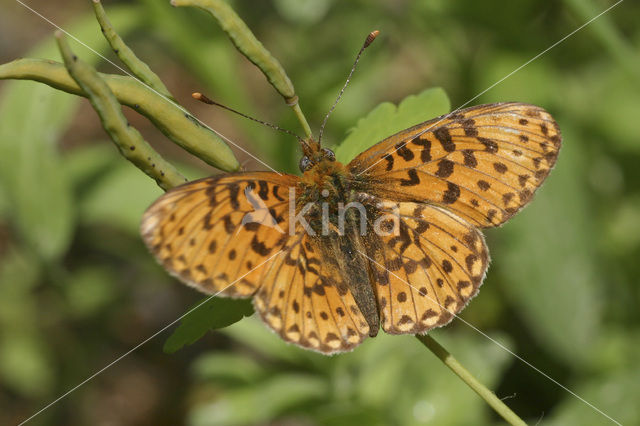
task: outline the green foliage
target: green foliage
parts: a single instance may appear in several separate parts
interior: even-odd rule
[[[69,124],[76,110],[78,99],[42,86],[20,82],[7,83],[0,105],[0,182],[12,207],[10,213],[26,243],[44,259],[55,261],[67,250],[73,230],[74,217],[70,184],[61,165],[60,154],[55,144]],[[101,34],[95,31],[95,25],[89,17],[80,19],[78,24],[70,26],[70,30],[87,43],[94,46],[100,40]],[[128,33],[138,20],[135,8],[114,10],[113,18],[124,34]],[[54,57],[58,55],[52,38],[26,55],[34,57]],[[92,55],[91,62],[97,62],[100,58]]]
[[[640,4],[625,2],[476,99],[471,104],[513,100],[536,103],[553,113],[563,131],[564,143],[557,166],[530,205],[502,228],[486,231],[493,261],[480,293],[463,313],[465,319],[623,424],[637,424],[639,342],[640,208],[638,55]],[[160,192],[153,182],[117,155],[87,103],[34,82],[0,82],[0,407],[0,424],[17,424],[196,305],[201,296],[173,280],[150,258],[138,236],[139,217]],[[479,398],[411,337],[380,335],[344,356],[326,357],[285,344],[253,317],[208,333],[210,325],[184,334],[178,347],[205,336],[170,356],[162,354],[163,336],[156,337],[38,417],[43,424],[184,424],[398,424],[491,425],[498,421]],[[396,130],[433,118],[466,102],[609,6],[592,0],[500,2],[339,2],[335,0],[254,2],[236,0],[232,7],[289,73],[314,131],[333,101],[366,34],[377,27],[382,35],[366,52],[326,130],[324,140],[338,147],[339,158],[345,161]],[[206,14],[187,8],[172,8],[168,1],[142,0],[134,5],[106,6],[110,20],[128,45],[155,70],[178,100],[205,121],[278,170],[295,171],[299,153],[295,140],[220,111],[200,109],[187,95],[197,90],[250,115],[297,130],[297,119],[259,73],[230,44],[226,36]],[[458,321],[436,333],[436,338],[472,372],[530,424],[609,424],[607,419]],[[47,23],[35,28],[29,11],[7,7],[9,18],[0,27],[0,63],[20,56],[59,59]],[[88,4],[85,9],[51,8],[44,14],[100,52],[109,52]],[[176,151],[162,136],[124,111],[148,141],[190,178],[208,176],[214,170]],[[103,72],[118,72],[76,44],[72,49]],[[415,116],[383,123],[381,116],[393,117],[408,102]],[[246,305],[231,314],[231,321],[250,313]],[[257,162],[247,162],[245,170],[262,169]],[[42,36],[43,48],[29,49]],[[372,109],[364,124],[353,126]]]
[[[164,347],[164,351],[168,353],[173,353],[182,348],[183,346],[193,344],[202,337],[209,331],[226,327],[254,313],[250,300],[239,300],[215,298],[208,297],[188,310],[186,316],[182,319],[180,324],[173,333],[166,341]]]
[[[357,122],[356,126],[350,131],[347,137],[336,149],[336,157],[339,161],[347,163],[362,152],[388,136],[425,121],[425,117],[434,118],[450,112],[450,102],[445,92],[440,88],[428,89],[417,95],[411,95],[401,101],[397,106],[389,102],[382,103]]]
[[[427,353],[422,345],[410,336],[391,336],[382,334],[350,353],[329,358],[319,354],[301,351],[263,331],[264,327],[256,318],[236,323],[222,332],[243,343],[263,361],[257,363],[254,356],[237,352],[232,360],[219,353],[204,355],[195,362],[193,373],[198,380],[197,393],[218,394],[218,398],[197,403],[193,410],[191,422],[198,425],[254,424],[277,417],[283,421],[303,418],[307,412],[320,424],[392,424],[417,425],[429,422],[436,424],[482,424],[487,413],[483,402],[432,355]],[[491,342],[469,330],[459,330],[454,340],[442,332],[435,332],[436,338],[460,358],[461,362],[483,382],[492,387],[511,361],[510,355]],[[508,347],[512,346],[504,336],[492,336]],[[261,408],[253,410],[227,409],[243,405]],[[278,397],[266,397],[274,386],[278,389]],[[293,386],[281,386],[284,382]]]

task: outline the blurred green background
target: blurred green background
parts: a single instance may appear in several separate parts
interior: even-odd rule
[[[460,316],[623,424],[640,424],[640,286],[640,118],[640,4],[628,0],[473,101],[472,104],[514,100],[537,104],[551,112],[562,128],[564,143],[557,166],[532,204],[502,228],[486,232],[493,260],[481,293]],[[0,424],[19,423],[184,313],[202,297],[168,277],[146,251],[136,230],[143,211],[162,191],[149,179],[122,158],[108,140],[88,102],[32,82],[0,82]],[[171,330],[159,335],[37,417],[32,424],[125,425],[152,424],[226,425],[249,424],[416,424],[461,425],[500,424],[499,418],[414,338],[381,335],[346,355],[326,357],[288,346],[252,316],[168,356],[161,349]],[[358,48],[370,30],[381,29],[381,36],[363,58],[352,83],[328,124],[325,141],[337,145],[358,120],[382,101],[395,102],[430,87],[443,87],[455,109],[614,3],[596,0],[532,1],[437,1],[235,0],[233,7],[288,71],[313,129],[317,129],[343,82]],[[236,52],[215,23],[201,11],[170,8],[168,0],[104,1],[112,22],[129,44],[160,76],[179,101],[206,122],[278,170],[295,171],[299,152],[294,139],[190,99],[190,92],[201,91],[240,111],[297,131],[295,118],[257,69]],[[433,334],[471,371],[529,423],[557,425],[612,424],[609,420],[459,320]],[[59,59],[48,24],[13,0],[0,0],[0,64],[22,56]],[[114,61],[94,19],[89,1],[30,1],[26,3]],[[126,110],[129,119],[157,149],[193,178],[216,172],[175,147],[141,117]],[[74,52],[104,72],[119,70],[75,43]],[[242,152],[234,149],[247,171],[265,168]]]

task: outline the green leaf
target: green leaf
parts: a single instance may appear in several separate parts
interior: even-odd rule
[[[61,136],[68,127],[76,110],[79,99],[37,83],[19,81],[6,83],[0,103],[0,183],[11,206],[11,210],[7,214],[29,246],[45,259],[52,260],[59,258],[67,249],[73,232],[74,206],[70,185],[60,158],[57,145]],[[108,47],[103,41],[91,11],[87,8],[87,14],[68,26],[70,32],[98,51],[105,51]],[[123,34],[130,32],[139,20],[135,7],[122,7],[111,10],[111,17]],[[51,37],[25,56],[58,58],[59,55]],[[100,60],[98,56],[83,49],[83,56],[94,63]]]
[[[182,348],[183,346],[192,344],[205,335],[207,331],[226,327],[239,321],[244,317],[252,315],[254,311],[250,301],[244,300],[216,298],[214,297],[199,303],[182,319],[180,324],[170,337],[166,340],[163,350],[167,353],[173,353]]]
[[[447,113],[450,109],[450,101],[442,88],[430,88],[417,95],[411,95],[402,100],[398,106],[388,102],[380,104],[365,117],[359,120],[356,126],[349,134],[342,144],[335,150],[337,159],[343,163],[347,163],[360,153],[385,138],[412,126]]]

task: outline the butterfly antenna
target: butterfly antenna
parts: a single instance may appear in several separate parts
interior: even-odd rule
[[[349,83],[361,56],[363,52],[375,39],[379,34],[379,30],[373,30],[367,37],[363,45],[359,51],[345,83],[338,95],[334,103],[329,111],[326,115],[323,122],[319,132],[318,143],[320,143],[322,138],[323,132],[329,117],[335,108],[340,99]]]
[[[279,131],[286,133],[295,137],[302,143],[306,142],[298,135],[289,130],[285,129],[273,124],[254,118],[231,108],[217,102],[198,92],[192,94],[193,98],[202,102],[206,104],[213,105],[217,106],[241,116],[248,119],[259,123],[272,128]]]

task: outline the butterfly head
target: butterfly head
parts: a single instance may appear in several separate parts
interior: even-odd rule
[[[302,144],[303,155],[299,163],[300,170],[304,173],[312,169],[317,165],[322,164],[336,163],[335,153],[330,149],[321,147],[320,144],[312,139],[308,139],[303,141]]]

